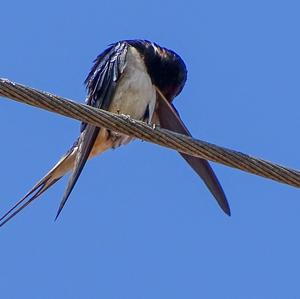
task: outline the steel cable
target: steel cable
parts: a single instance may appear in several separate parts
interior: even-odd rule
[[[13,82],[9,80],[0,78],[0,95],[7,98],[34,106],[91,124],[97,126],[102,127],[160,145],[189,155],[198,157],[251,173],[296,187],[300,187],[300,172],[280,165],[247,155],[243,153],[222,147],[200,140],[196,139],[164,129],[157,126],[151,126],[143,122],[132,119],[128,116],[115,114],[110,112],[74,102],[59,96],[44,92]]]

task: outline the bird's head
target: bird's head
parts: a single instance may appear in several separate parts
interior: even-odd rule
[[[154,43],[147,41],[136,41],[134,45],[138,50],[143,58],[149,74],[153,83],[163,94],[170,103],[182,90],[186,81],[187,77],[187,70],[184,62],[180,56],[171,50],[161,47]]]

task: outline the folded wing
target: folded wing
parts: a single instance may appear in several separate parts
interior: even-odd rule
[[[219,205],[226,214],[229,215],[231,214],[229,205],[224,192],[213,170],[210,165],[206,160],[181,153],[180,154],[188,163],[194,170],[202,179],[206,185],[217,201]],[[172,103],[169,102],[158,89],[158,98],[159,102],[158,113],[159,121],[162,128],[168,129],[173,131],[179,133],[189,136],[192,136],[182,121],[178,113]]]

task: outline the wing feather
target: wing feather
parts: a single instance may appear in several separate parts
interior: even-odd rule
[[[222,187],[209,163],[206,160],[181,153],[180,154],[188,163],[194,170],[202,179],[208,188],[215,198],[217,202],[221,208],[227,215],[231,214],[229,205]],[[162,93],[158,89],[158,97],[159,101],[158,114],[159,120],[161,127],[167,129],[186,135],[191,136],[190,132],[188,130],[182,121],[178,113],[173,104],[168,101],[165,98]]]
[[[128,46],[126,42],[120,42],[111,46],[96,58],[94,66],[85,81],[88,90],[88,94],[86,104],[101,109],[108,110],[116,90],[117,82],[125,67],[127,48]],[[66,189],[62,199],[55,219],[57,219],[63,208],[80,175],[85,164],[94,145],[101,128],[84,123],[81,124],[81,135],[79,139],[77,154],[74,167]]]

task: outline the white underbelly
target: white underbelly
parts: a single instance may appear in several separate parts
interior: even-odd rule
[[[143,117],[148,105],[149,107],[150,117],[153,113],[156,101],[156,94],[155,89],[147,72],[143,62],[138,53],[134,48],[129,48],[126,59],[127,63],[124,72],[119,80],[115,94],[109,109],[111,112],[129,115],[133,118],[139,120]]]
[[[145,65],[136,49],[129,47],[126,58],[126,66],[123,73],[119,79],[115,93],[109,107],[109,111],[119,114],[129,115],[131,118],[139,120],[143,119],[147,110],[149,120],[151,120],[156,103],[156,91],[148,74]],[[132,137],[131,137],[114,132],[111,132],[109,136],[107,131],[102,129],[97,138],[90,156],[91,157],[96,155],[111,147],[115,148],[132,140]]]

